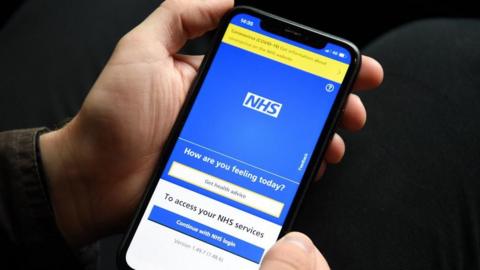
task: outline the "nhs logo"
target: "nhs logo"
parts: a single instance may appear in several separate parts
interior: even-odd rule
[[[272,100],[266,98],[255,94],[248,91],[243,102],[243,106],[276,118],[277,118],[279,114],[282,107],[282,104]]]

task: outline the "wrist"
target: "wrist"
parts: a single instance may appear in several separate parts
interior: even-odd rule
[[[74,246],[79,246],[87,242],[92,240],[91,231],[87,225],[86,219],[89,215],[87,209],[81,206],[85,199],[81,196],[81,192],[85,190],[81,185],[82,172],[80,165],[79,158],[80,154],[74,146],[73,142],[74,138],[69,126],[69,124],[61,129],[40,135],[39,140],[40,152],[42,160],[43,169],[54,214],[57,225],[69,245]]]

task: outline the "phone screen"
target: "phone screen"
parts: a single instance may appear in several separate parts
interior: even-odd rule
[[[351,61],[349,50],[333,43],[327,43],[323,48],[314,48],[265,30],[260,26],[261,18],[240,12],[232,17],[217,49],[178,137],[164,169],[159,174],[159,179],[126,252],[126,262],[133,269],[257,269],[265,253],[277,240],[301,181]]]

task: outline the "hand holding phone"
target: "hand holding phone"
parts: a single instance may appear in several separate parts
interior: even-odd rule
[[[360,54],[354,45],[341,39],[252,8],[238,7],[229,12],[220,24],[211,50],[205,58],[163,151],[155,173],[119,253],[119,264],[128,269],[150,269],[158,266],[164,269],[258,269],[264,255],[280,236],[288,232],[305,193],[320,166],[327,146],[334,133],[335,127],[360,67]]]
[[[159,9],[121,40],[107,65],[90,92],[78,115],[62,129],[42,135],[40,139],[43,163],[51,186],[51,197],[57,221],[68,242],[74,245],[80,245],[97,239],[101,236],[120,230],[129,220],[138,203],[152,172],[171,126],[198,67],[199,57],[177,55],[176,52],[188,38],[193,38],[216,26],[218,20],[233,4],[228,1],[216,1],[207,6],[201,1],[171,1],[167,0]],[[365,57],[356,85],[356,90],[376,87],[381,80],[381,69],[375,61]],[[357,98],[348,98],[344,115],[341,119],[341,125],[351,129],[363,125],[364,108]],[[336,160],[342,153],[339,141],[334,138],[324,157],[329,161]],[[178,24],[180,18],[183,22]]]

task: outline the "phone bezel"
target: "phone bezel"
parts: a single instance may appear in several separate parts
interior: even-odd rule
[[[117,254],[117,266],[121,269],[132,269],[128,264],[126,260],[126,255],[131,242],[162,173],[165,169],[166,165],[171,154],[176,141],[184,125],[215,55],[221,43],[221,41],[230,20],[237,14],[244,13],[260,18],[262,20],[272,20],[279,23],[299,29],[318,38],[324,38],[328,42],[339,45],[345,48],[350,52],[351,58],[351,62],[333,105],[330,111],[321,134],[312,153],[310,161],[307,166],[303,177],[281,230],[279,237],[281,237],[290,230],[297,214],[304,197],[320,165],[327,146],[336,128],[337,123],[346,99],[351,91],[352,86],[360,67],[361,61],[360,53],[357,47],[352,43],[346,40],[320,31],[291,21],[263,11],[247,6],[239,6],[230,10],[222,19],[217,29],[210,49],[203,61],[188,93],[184,103],[179,113],[165,144],[152,177],[144,193],[143,198],[127,231],[123,239]]]

